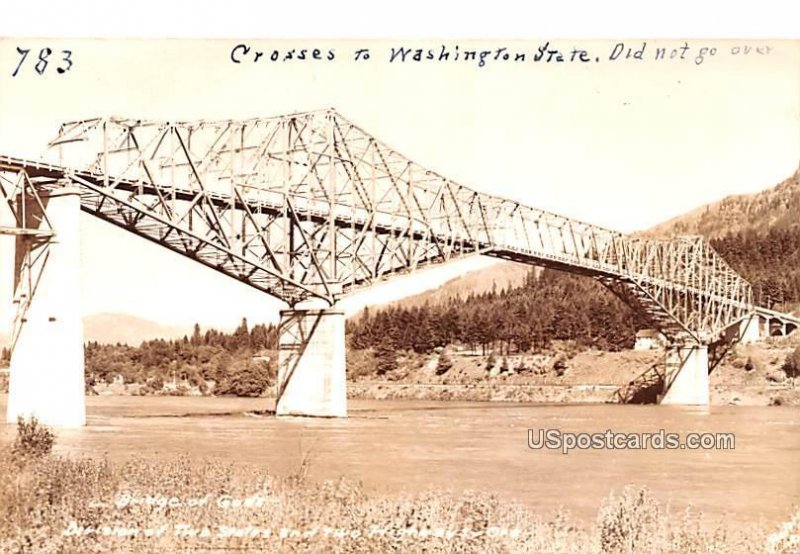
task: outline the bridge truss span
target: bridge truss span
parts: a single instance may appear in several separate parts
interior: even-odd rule
[[[226,274],[294,305],[313,296],[333,305],[342,295],[397,274],[412,272],[428,265],[480,254],[578,273],[598,279],[670,338],[707,343],[716,340],[724,330],[754,311],[750,285],[724,262],[701,237],[688,237],[667,241],[633,237],[468,188],[420,166],[331,109],[276,117],[244,120],[173,122],[104,118],[64,123],[49,146],[52,165],[5,157],[0,158],[0,191],[13,207],[20,175],[44,188],[69,182],[80,188],[82,210]]]

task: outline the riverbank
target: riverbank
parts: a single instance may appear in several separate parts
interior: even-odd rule
[[[497,356],[493,354],[485,355],[451,347],[429,354],[397,353],[395,369],[381,374],[376,370],[375,354],[370,351],[350,350],[347,355],[348,397],[356,399],[396,399],[550,403],[600,403],[616,401],[616,391],[634,381],[644,372],[663,363],[663,351],[657,350],[607,352],[593,349],[579,350],[573,343],[556,341],[552,348],[542,352]],[[784,338],[774,338],[748,345],[735,345],[712,370],[710,377],[710,401],[711,405],[800,406],[800,392],[781,368],[789,353],[800,346],[800,333]],[[215,385],[211,380],[198,387],[188,381],[167,382],[158,390],[151,384],[127,383],[119,377],[110,383],[96,382],[87,387],[87,394],[106,396],[205,396],[214,395]],[[274,397],[274,382],[264,381],[261,397]],[[0,373],[0,392],[6,391],[7,373]]]
[[[475,384],[457,385],[372,382],[348,383],[348,398],[366,400],[420,400],[541,403],[545,404],[568,403],[597,403],[614,402],[618,385],[537,385],[515,384]],[[744,387],[725,385],[717,385],[710,388],[709,405],[776,406],[800,406],[800,389],[794,388],[789,384],[765,384],[761,386]]]
[[[350,382],[348,386],[348,398],[378,400],[442,400],[494,402],[561,403],[601,403],[609,401],[618,387],[614,385],[541,385],[497,383],[449,384],[430,384],[371,382]]]
[[[190,456],[189,474],[202,476],[204,459],[217,464],[257,467],[277,479],[290,479],[307,458],[312,460],[306,478],[311,482],[338,481],[340,477],[361,483],[366,498],[417,498],[421,504],[430,494],[459,499],[468,491],[497,496],[501,505],[518,504],[535,517],[556,524],[559,510],[570,510],[570,526],[592,529],[604,498],[631,483],[647,487],[662,506],[669,506],[676,518],[688,507],[705,514],[703,529],[737,529],[757,522],[762,529],[776,529],[800,503],[790,472],[798,446],[798,409],[723,406],[710,410],[674,407],[591,404],[538,404],[475,402],[387,401],[350,400],[347,419],[278,418],[258,412],[272,408],[272,400],[233,397],[95,396],[87,398],[88,426],[57,431],[54,455],[75,460],[87,457],[107,459],[124,477],[125,463],[141,459],[149,460],[165,473],[164,481],[132,476],[126,483],[144,493],[165,495],[185,481],[175,476],[171,484],[166,478],[183,456]],[[735,434],[736,448],[728,450],[574,449],[567,455],[548,449],[529,449],[527,430],[548,428],[573,433],[650,433],[665,429],[685,437],[692,432]],[[17,428],[0,425],[0,449],[12,442]],[[0,414],[8,398],[0,394]],[[125,521],[130,512],[119,511],[119,520]],[[686,476],[679,484],[675,475]]]
[[[26,457],[7,449],[0,454],[0,471],[9,476],[0,487],[0,502],[6,514],[0,521],[0,550],[5,552],[106,551],[159,552],[229,550],[252,552],[275,550],[298,552],[461,551],[506,552],[638,552],[671,553],[730,552],[789,552],[799,532],[796,525],[781,530],[764,524],[704,526],[702,513],[690,509],[675,514],[644,487],[630,486],[603,499],[593,524],[586,526],[574,521],[568,512],[561,511],[551,518],[541,518],[522,506],[482,493],[451,494],[433,491],[420,494],[386,495],[365,492],[358,483],[343,479],[318,483],[308,479],[305,461],[290,477],[277,477],[257,467],[183,458],[154,460],[134,459],[120,464],[91,458],[69,459],[56,456]]]
[[[565,355],[563,350],[537,355],[512,355],[493,362],[492,357],[454,351],[445,351],[430,355],[404,354],[398,357],[398,368],[381,376],[363,368],[369,362],[368,353],[358,352],[348,358],[348,397],[354,399],[452,400],[462,401],[545,403],[595,403],[616,402],[616,392],[650,368],[662,363],[663,353],[657,350],[609,352],[590,350]],[[800,391],[781,369],[782,362],[793,349],[796,340],[781,339],[753,345],[737,346],[714,368],[710,376],[710,405],[783,406],[800,406]],[[170,396],[204,396],[213,390],[213,383],[204,391],[190,385],[168,386],[158,393],[140,383],[98,383],[89,388],[89,393],[104,396],[134,396],[159,394]],[[439,360],[446,355],[451,365],[446,372],[440,372]],[[266,388],[261,397],[274,398],[274,384]]]
[[[522,384],[485,382],[465,384],[440,384],[381,381],[350,381],[347,385],[347,395],[349,399],[366,400],[418,400],[441,401],[507,402],[550,404],[604,403],[616,401],[616,392],[621,385],[613,384]],[[709,405],[776,406],[800,406],[800,390],[789,383],[765,383],[758,385],[711,385],[710,390]],[[143,394],[141,385],[133,384],[125,385],[95,385],[94,395],[103,396],[205,396],[196,391],[192,394],[189,388],[179,394]],[[260,398],[274,399],[274,388],[270,387]]]
[[[663,351],[657,350],[607,352],[598,350],[576,351],[569,343],[557,343],[553,349],[536,355],[483,356],[451,349],[425,356],[409,354],[399,357],[397,370],[381,376],[359,371],[348,383],[348,396],[352,398],[371,399],[460,400],[498,402],[566,403],[593,403],[616,402],[616,391],[634,381],[644,372],[655,366],[663,367]],[[800,391],[782,370],[783,361],[800,343],[799,335],[785,338],[773,338],[760,343],[734,346],[712,370],[710,378],[710,405],[783,406],[800,406]],[[447,358],[447,370],[442,372],[440,359]]]

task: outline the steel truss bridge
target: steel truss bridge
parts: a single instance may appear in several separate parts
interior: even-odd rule
[[[314,297],[332,305],[344,295],[390,277],[439,263],[479,254],[581,274],[597,279],[673,341],[709,344],[754,311],[752,288],[700,236],[661,240],[634,237],[470,189],[417,164],[331,109],[274,117],[243,120],[171,122],[115,118],[102,118],[64,123],[48,146],[54,164],[0,156],[0,192],[17,219],[13,232],[22,235],[43,253],[52,234],[40,196],[57,187],[78,186],[82,210],[294,305]],[[17,287],[21,314],[36,279],[31,271],[30,282]]]

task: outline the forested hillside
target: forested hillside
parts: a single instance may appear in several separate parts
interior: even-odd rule
[[[713,246],[735,270],[744,276],[753,285],[757,303],[783,310],[797,309],[800,304],[800,167],[794,174],[774,187],[755,194],[728,197],[718,202],[707,205],[655,227],[645,234],[652,236],[671,236],[683,234],[698,234],[710,239]]]
[[[755,194],[728,197],[718,202],[707,205],[651,229],[647,234],[653,236],[671,236],[683,234],[699,234],[709,239],[712,245],[734,269],[753,284],[756,301],[762,305],[782,310],[797,309],[800,304],[800,167],[793,175],[772,188]]]
[[[540,349],[548,346],[552,340],[574,340],[580,345],[612,350],[632,347],[637,326],[635,316],[625,305],[598,283],[590,279],[547,270],[537,278],[537,271],[531,270],[522,286],[453,298],[442,303],[408,307],[395,306],[373,312],[367,309],[361,317],[348,324],[351,347],[358,349],[373,348],[378,349],[411,350],[422,353],[456,342],[486,351],[495,349],[499,354]]]
[[[734,269],[750,281],[753,286],[757,304],[783,310],[787,310],[800,302],[800,222],[786,228],[772,228],[765,232],[749,231],[732,233],[711,241],[712,245]],[[800,220],[800,207],[797,216]]]
[[[656,226],[644,234],[652,236],[671,236],[685,234],[701,235],[710,239],[722,238],[731,234],[746,233],[764,234],[774,229],[778,230],[792,227],[800,222],[800,167],[794,174],[774,187],[755,194],[731,196],[720,201],[700,207],[688,213]]]

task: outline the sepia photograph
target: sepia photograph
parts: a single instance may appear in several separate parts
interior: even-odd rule
[[[210,552],[794,553],[800,551],[800,212],[800,39],[506,39],[26,38],[0,37],[0,413],[0,552]]]

